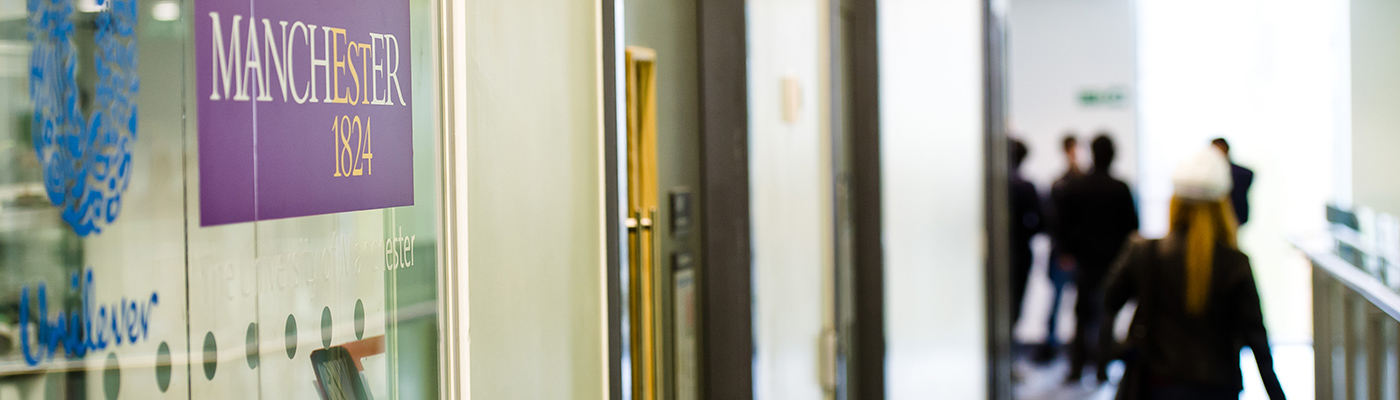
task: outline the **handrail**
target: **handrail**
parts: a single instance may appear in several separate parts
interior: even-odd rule
[[[1377,399],[1384,397],[1387,388],[1394,385],[1397,377],[1391,372],[1400,368],[1387,355],[1396,351],[1394,333],[1400,325],[1400,294],[1367,268],[1367,264],[1388,265],[1389,260],[1377,261],[1376,257],[1361,257],[1350,263],[1343,254],[1350,253],[1368,254],[1352,230],[1335,228],[1328,232],[1319,232],[1311,235],[1289,238],[1291,243],[1305,254],[1312,265],[1313,287],[1313,313],[1315,398],[1319,400]]]
[[[1378,278],[1347,262],[1333,252],[1336,238],[1326,234],[1293,237],[1288,240],[1297,248],[1319,269],[1327,273],[1366,299],[1380,310],[1384,312],[1394,319],[1400,320],[1400,294],[1383,283]]]

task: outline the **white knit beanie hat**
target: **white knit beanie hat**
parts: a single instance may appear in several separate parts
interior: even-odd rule
[[[1229,194],[1233,184],[1230,164],[1221,151],[1213,148],[1207,148],[1197,152],[1183,161],[1177,168],[1173,175],[1172,179],[1176,196],[1186,200],[1205,201],[1219,201]]]

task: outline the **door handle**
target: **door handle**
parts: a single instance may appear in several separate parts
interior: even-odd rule
[[[656,355],[660,350],[657,346],[656,306],[660,304],[656,297],[658,260],[657,256],[659,243],[655,234],[657,208],[649,207],[644,213],[639,209],[632,209],[630,217],[625,221],[629,234],[629,242],[632,247],[629,251],[635,264],[631,266],[632,281],[629,283],[632,308],[632,354],[634,358],[633,370],[635,399],[644,400],[652,400],[658,397],[655,378],[660,371],[657,370]]]
[[[652,227],[656,212],[654,208],[649,211],[649,217],[640,217],[640,212],[633,211],[634,216],[626,219],[625,224],[629,231],[636,231],[639,229],[651,229]]]

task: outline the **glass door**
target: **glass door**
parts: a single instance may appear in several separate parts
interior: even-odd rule
[[[321,1],[34,0],[25,8],[0,7],[0,121],[0,399],[300,398],[413,399],[438,398],[440,338],[441,183],[437,0],[331,2]]]

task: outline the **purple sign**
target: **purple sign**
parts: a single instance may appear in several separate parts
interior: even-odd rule
[[[196,2],[195,23],[201,223],[206,226],[401,206],[413,205],[412,116],[410,23],[408,1],[361,0],[203,0]]]

